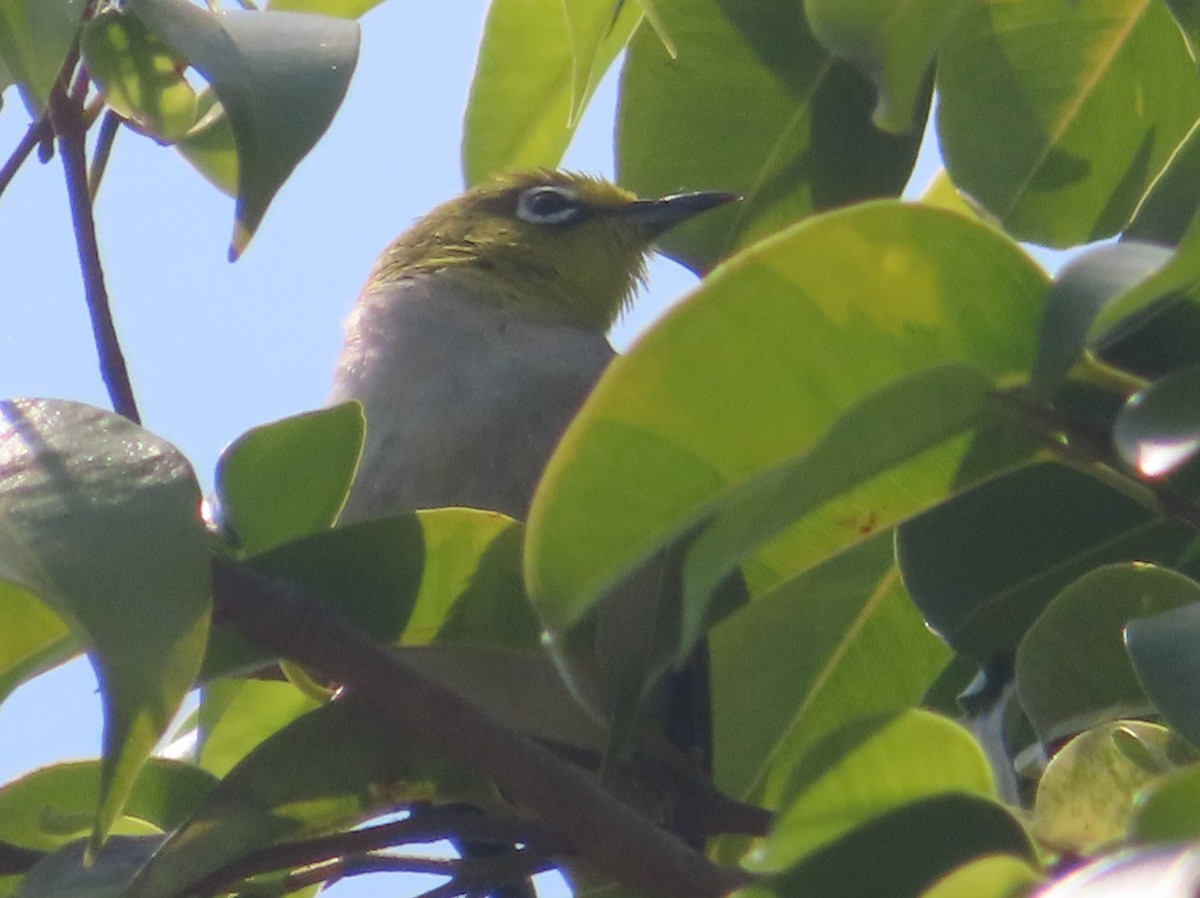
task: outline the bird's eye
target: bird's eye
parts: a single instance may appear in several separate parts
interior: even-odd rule
[[[519,196],[516,211],[517,216],[525,221],[536,224],[560,224],[576,220],[584,213],[585,208],[574,192],[566,188],[551,186],[538,186],[525,191]]]

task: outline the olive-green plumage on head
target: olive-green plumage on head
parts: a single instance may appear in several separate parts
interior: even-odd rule
[[[491,294],[498,304],[548,319],[576,324],[603,333],[611,327],[645,275],[645,259],[654,238],[667,228],[699,212],[735,198],[729,193],[697,193],[647,200],[606,181],[579,174],[544,169],[506,174],[477,186],[430,211],[387,249],[373,272],[367,290],[382,287],[408,277],[435,272]]]

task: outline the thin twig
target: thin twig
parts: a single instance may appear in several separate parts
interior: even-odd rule
[[[88,178],[88,185],[89,195],[94,205],[111,152],[115,137],[122,122],[121,117],[114,111],[110,109],[103,117],[97,136]]]
[[[44,114],[30,125],[26,133],[0,169],[0,196],[2,194],[33,150],[46,138],[52,136],[52,129],[48,115]]]
[[[323,672],[450,756],[486,773],[512,803],[537,815],[591,861],[626,884],[672,898],[718,898],[747,883],[748,877],[739,871],[715,865],[602,788],[593,777],[563,761],[541,745],[495,720],[459,695],[419,674],[408,662],[342,621],[316,596],[292,584],[270,578],[228,559],[213,559],[215,613],[259,646]]]
[[[116,412],[139,424],[140,419],[127,368],[113,321],[103,274],[87,180],[86,129],[83,117],[83,95],[75,90],[69,94],[59,83],[52,91],[48,106],[51,121],[58,136],[86,298],[99,358],[101,374]]]

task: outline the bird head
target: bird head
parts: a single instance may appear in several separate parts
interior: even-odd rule
[[[368,291],[408,278],[433,273],[460,281],[486,300],[531,315],[569,322],[604,333],[609,329],[645,275],[645,261],[654,239],[667,229],[703,211],[740,198],[736,194],[712,192],[688,193],[646,200],[605,180],[548,169],[511,173],[475,187],[433,209],[396,240],[382,255],[368,283]]]

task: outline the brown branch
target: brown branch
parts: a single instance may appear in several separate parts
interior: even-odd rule
[[[315,597],[292,584],[281,583],[228,559],[214,558],[214,601],[217,616],[237,626],[244,636],[263,648],[324,672],[455,759],[485,772],[514,805],[539,815],[581,853],[626,884],[672,898],[717,898],[745,884],[749,878],[739,871],[717,866],[604,790],[594,778],[558,758],[551,751],[507,727],[440,684],[426,679],[398,656],[343,622]]]
[[[59,82],[52,90],[48,106],[49,115],[59,142],[86,298],[99,358],[101,374],[116,412],[139,424],[140,419],[127,368],[113,322],[99,252],[88,184],[86,153],[86,122],[84,114],[83,91],[74,90],[69,93]]]

